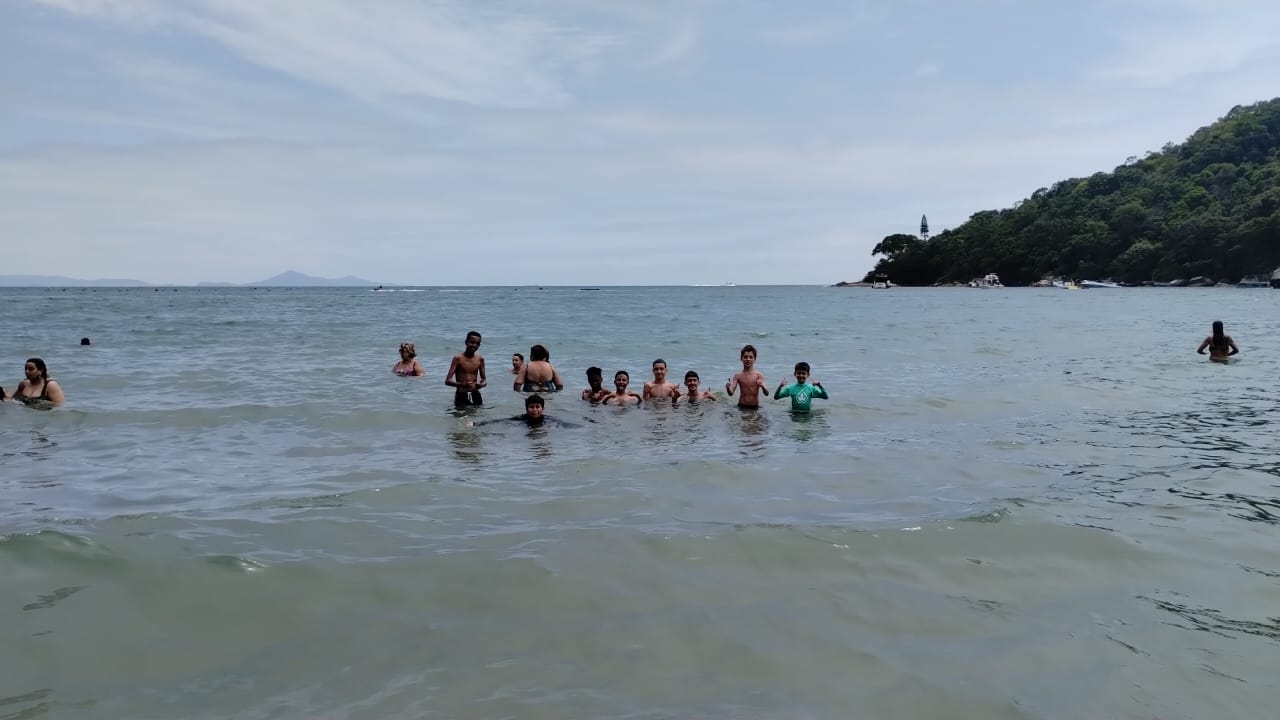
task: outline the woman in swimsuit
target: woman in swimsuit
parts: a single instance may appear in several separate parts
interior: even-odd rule
[[[558,392],[564,388],[564,384],[558,372],[549,361],[549,351],[543,346],[539,344],[531,347],[528,362],[522,366],[515,379],[512,387],[519,392],[539,392],[543,393]]]
[[[416,356],[416,349],[414,343],[408,342],[401,343],[399,350],[401,360],[393,366],[392,371],[395,375],[410,377],[425,375],[425,370],[419,361]]]
[[[1239,351],[1232,338],[1224,334],[1224,327],[1222,321],[1213,321],[1212,326],[1212,334],[1204,339],[1196,351],[1200,354],[1204,354],[1207,347],[1210,361],[1226,363],[1229,356],[1237,354]]]
[[[46,363],[40,358],[29,358],[24,365],[25,379],[20,382],[12,395],[12,399],[30,406],[40,406],[49,407],[63,404],[65,397],[63,391],[58,383],[48,376]]]

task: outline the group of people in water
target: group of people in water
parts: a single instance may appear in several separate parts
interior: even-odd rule
[[[652,362],[653,379],[645,382],[641,394],[630,390],[630,375],[625,369],[614,374],[612,391],[604,387],[603,371],[594,365],[586,370],[588,386],[581,393],[581,398],[594,404],[631,405],[654,399],[686,403],[718,400],[715,394],[702,388],[699,374],[691,369],[684,374],[683,388],[667,379],[668,364],[661,357]],[[794,383],[780,382],[771,395],[762,372],[755,369],[756,349],[750,344],[740,350],[742,369],[725,383],[725,392],[731,398],[737,393],[737,407],[751,409],[759,407],[761,398],[790,398],[793,412],[809,412],[813,399],[826,399],[830,396],[820,382],[810,378],[811,368],[805,361],[794,364]],[[536,394],[526,398],[526,411],[535,397],[539,418],[544,401],[539,394],[561,392],[566,386],[559,372],[550,361],[550,353],[544,345],[531,346],[528,360],[520,353],[513,353],[511,361],[512,386],[515,391]],[[445,379],[445,384],[454,389],[456,407],[483,405],[481,390],[487,386],[485,360],[478,352],[482,339],[480,332],[472,331],[466,334],[463,350],[452,357]],[[0,401],[11,401],[47,410],[65,402],[64,390],[49,374],[45,360],[33,356],[24,363],[24,378],[10,394],[0,386]],[[1207,354],[1212,362],[1225,363],[1240,351],[1232,337],[1225,334],[1222,321],[1213,321],[1211,333],[1199,345],[1196,353]],[[397,375],[414,377],[427,375],[412,342],[404,342],[399,347],[400,359],[391,369]],[[90,345],[89,338],[82,338],[81,345]]]
[[[640,393],[631,390],[629,372],[621,369],[614,374],[612,390],[605,388],[603,370],[595,365],[586,369],[587,387],[579,393],[583,400],[596,404],[633,405],[649,400],[667,400],[673,403],[718,400],[713,392],[703,389],[697,371],[689,370],[684,374],[683,387],[669,380],[667,362],[660,358],[652,362],[653,379],[645,382]],[[754,367],[758,351],[750,344],[740,350],[742,369],[725,382],[725,392],[731,399],[736,393],[738,407],[746,409],[758,408],[762,397],[789,398],[794,412],[809,412],[813,399],[825,399],[830,396],[820,382],[810,378],[811,368],[807,362],[795,363],[793,383],[780,382],[771,395],[763,374]],[[544,345],[536,344],[530,348],[528,359],[521,353],[514,353],[511,360],[512,390],[532,394],[526,398],[526,414],[515,418],[533,424],[543,423],[545,400],[540,394],[557,393],[567,389],[564,380],[550,360],[550,353]],[[482,405],[481,390],[488,386],[487,370],[484,357],[478,352],[482,339],[480,332],[472,331],[466,334],[463,350],[452,357],[445,379],[445,384],[455,389],[454,405],[459,408]],[[413,343],[405,342],[400,345],[400,359],[392,368],[393,373],[403,376],[421,376],[426,374]]]

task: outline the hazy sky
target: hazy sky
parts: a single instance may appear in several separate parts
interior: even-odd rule
[[[859,278],[874,264],[869,250],[889,232],[915,232],[925,212],[935,233],[982,209],[1004,207],[1057,180],[1104,170],[1209,124],[1232,107],[1280,95],[1280,3],[1268,0],[511,0],[2,0],[0,9],[0,273],[135,278],[152,282],[255,281],[288,269],[324,276],[355,274],[377,282],[423,284],[828,283]]]

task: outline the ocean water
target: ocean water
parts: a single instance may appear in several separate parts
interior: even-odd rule
[[[51,413],[0,404],[0,718],[863,718],[1036,719],[1274,717],[1280,689],[1280,291],[1235,289],[1007,290],[780,287],[571,288],[279,289],[0,289],[0,383],[12,390],[28,355],[45,357],[69,400]],[[784,400],[747,414],[722,401],[694,406],[592,407],[577,398],[588,365],[630,370],[637,391],[656,356],[668,360],[673,380],[696,368],[706,387],[723,389],[744,343],[753,343],[771,387],[803,359],[832,394],[810,417],[791,417]],[[523,396],[510,390],[509,356],[542,342],[574,391],[551,397],[547,412],[583,427],[540,429],[466,423],[520,413]],[[469,329],[480,330],[491,382],[483,409],[455,411],[443,375]],[[1193,351],[1218,318],[1243,350],[1236,363],[1216,366]],[[401,341],[415,341],[429,376],[409,380],[388,373]]]

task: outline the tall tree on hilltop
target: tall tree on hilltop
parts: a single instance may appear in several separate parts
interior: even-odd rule
[[[927,241],[929,238],[929,230],[927,218],[927,215],[922,215],[920,226],[920,238]]]

